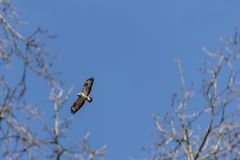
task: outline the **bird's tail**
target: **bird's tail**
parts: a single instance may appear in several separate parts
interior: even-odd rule
[[[93,99],[92,97],[88,97],[87,100],[90,104],[91,103]]]

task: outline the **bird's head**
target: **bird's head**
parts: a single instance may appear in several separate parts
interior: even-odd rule
[[[78,93],[77,94],[78,97],[82,97],[82,92],[80,92]]]

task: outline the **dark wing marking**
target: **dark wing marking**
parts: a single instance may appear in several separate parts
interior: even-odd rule
[[[82,97],[81,97],[76,100],[71,108],[71,112],[74,113],[75,113],[84,105],[85,101],[86,100]]]
[[[83,87],[82,92],[87,95],[89,95],[89,94],[91,91],[94,80],[94,78],[91,78],[87,80],[86,81]]]

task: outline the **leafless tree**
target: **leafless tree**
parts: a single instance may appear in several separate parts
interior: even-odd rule
[[[96,158],[103,158],[106,150],[106,146],[104,146],[94,150],[89,146],[87,141],[89,133],[86,133],[82,140],[79,140],[79,144],[73,145],[67,144],[63,142],[66,137],[64,137],[65,132],[68,128],[71,118],[65,117],[60,117],[60,109],[64,106],[72,89],[65,89],[63,83],[58,80],[56,73],[52,72],[51,69],[52,62],[56,59],[56,55],[52,54],[45,48],[44,43],[45,39],[53,37],[47,31],[40,28],[36,29],[32,34],[27,33],[23,34],[19,28],[21,28],[23,22],[13,3],[9,0],[0,0],[0,85],[0,159],[54,159],[58,160],[64,157],[70,159],[85,159],[92,160]],[[45,116],[40,108],[41,103],[36,105],[28,102],[25,97],[27,91],[26,87],[32,84],[27,81],[28,73],[39,78],[47,82],[47,86],[50,90],[49,99],[52,105],[52,124],[44,121]],[[36,123],[42,127],[42,129],[34,127]]]
[[[237,29],[233,38],[229,38],[221,39],[223,46],[219,51],[210,51],[205,48],[202,48],[207,55],[204,61],[203,66],[200,70],[202,80],[198,81],[193,85],[188,86],[185,81],[183,68],[180,60],[176,60],[180,77],[180,89],[173,94],[171,105],[173,112],[162,117],[154,115],[154,120],[156,127],[156,142],[151,146],[146,148],[150,155],[148,159],[153,160],[161,159],[162,160],[174,160],[178,159],[197,160],[217,160],[230,159],[235,160],[240,159],[240,106],[239,108],[240,88],[239,70],[240,64],[240,33]],[[196,89],[195,85],[201,83]]]

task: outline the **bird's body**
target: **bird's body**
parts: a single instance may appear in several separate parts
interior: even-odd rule
[[[77,93],[77,96],[81,98],[81,97],[84,98],[86,99],[84,100],[88,100],[86,101],[91,102],[92,101],[92,97],[91,97],[87,95],[82,92],[78,92],[80,93]]]
[[[77,93],[78,99],[76,100],[71,108],[71,112],[74,113],[75,113],[84,105],[85,101],[88,101],[90,103],[92,102],[93,98],[89,96],[89,95],[91,91],[94,80],[94,78],[90,78],[87,80],[86,81],[83,87],[81,92]]]

